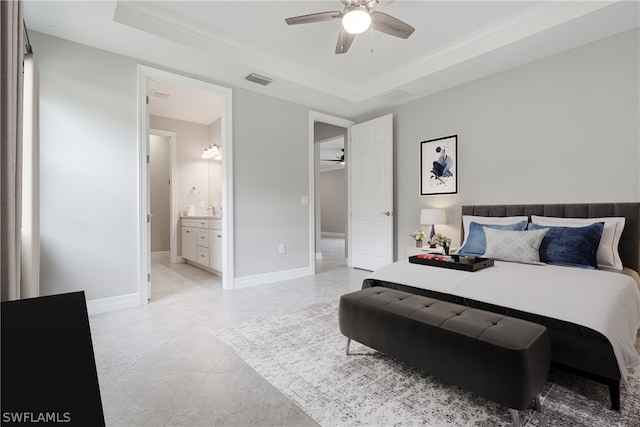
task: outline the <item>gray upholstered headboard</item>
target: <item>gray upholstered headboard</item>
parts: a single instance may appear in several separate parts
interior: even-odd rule
[[[640,203],[634,202],[624,203],[600,203],[566,204],[496,205],[470,205],[462,206],[462,215],[471,215],[495,217],[510,216],[536,215],[554,217],[579,218],[610,217],[625,217],[626,221],[619,245],[619,252],[624,266],[640,272]],[[462,239],[464,239],[464,229],[462,229]]]

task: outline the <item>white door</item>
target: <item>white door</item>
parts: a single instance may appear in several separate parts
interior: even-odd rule
[[[374,270],[393,261],[393,115],[388,115],[352,126],[350,150],[351,158],[349,162],[351,170],[351,249],[351,265],[355,268]]]

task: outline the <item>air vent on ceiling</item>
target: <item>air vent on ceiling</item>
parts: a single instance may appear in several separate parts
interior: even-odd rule
[[[157,98],[166,99],[170,98],[171,95],[168,93],[162,92],[156,89],[152,89],[151,91],[151,95]]]
[[[412,95],[411,94],[405,91],[398,89],[393,91],[392,91],[385,94],[381,96],[381,98],[389,102],[395,102],[410,95]]]
[[[246,80],[265,86],[271,83],[272,79],[253,73],[251,73],[245,77]]]

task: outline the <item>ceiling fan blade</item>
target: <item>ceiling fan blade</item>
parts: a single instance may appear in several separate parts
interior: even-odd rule
[[[337,54],[341,54],[346,53],[349,49],[355,37],[355,35],[348,32],[341,26],[341,30],[338,39],[335,52]]]
[[[338,11],[327,11],[329,12],[324,12],[305,15],[294,17],[286,18],[285,20],[288,25],[302,24],[319,22],[326,21],[342,17],[342,12]]]
[[[381,9],[394,2],[396,0],[372,0],[369,4],[371,10],[376,11]]]
[[[372,23],[372,28],[374,29],[393,36],[406,39],[415,31],[415,28],[404,22],[392,16],[385,13],[376,11],[371,13]]]

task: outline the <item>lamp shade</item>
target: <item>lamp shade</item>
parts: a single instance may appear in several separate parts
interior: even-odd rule
[[[446,224],[446,213],[444,209],[422,209],[420,217],[420,224],[425,225]]]

